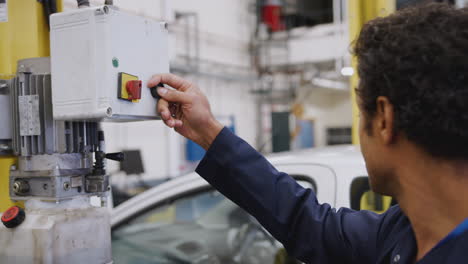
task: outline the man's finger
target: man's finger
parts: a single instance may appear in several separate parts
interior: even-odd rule
[[[167,120],[164,120],[164,122],[166,125],[167,126],[171,128],[174,128],[175,124],[175,120],[171,118],[172,119]]]
[[[192,84],[186,80],[180,77],[173,74],[167,73],[163,74],[159,74],[153,75],[151,79],[148,82],[148,87],[150,88],[155,86],[160,83],[166,84],[180,91],[185,91],[189,88],[190,88]]]
[[[171,128],[182,128],[183,126],[183,122],[180,120],[171,118],[167,120],[163,120],[163,121],[166,125],[167,126]]]
[[[181,120],[176,119],[175,122],[175,127],[178,128],[182,127],[183,125],[183,121]]]
[[[171,90],[166,88],[161,88],[161,87],[157,89],[159,95],[167,101],[170,102],[182,103],[183,104],[191,103],[191,96],[186,93],[175,90]]]
[[[164,120],[166,120],[170,119],[171,115],[169,108],[169,102],[163,99],[161,99],[158,101],[157,108],[157,112],[162,116],[160,117]]]

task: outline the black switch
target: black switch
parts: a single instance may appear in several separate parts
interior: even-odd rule
[[[160,88],[164,88],[164,85],[161,83],[159,83],[159,84],[155,86],[150,88],[151,94],[154,98],[158,100],[162,98],[158,95],[157,88],[162,87]]]

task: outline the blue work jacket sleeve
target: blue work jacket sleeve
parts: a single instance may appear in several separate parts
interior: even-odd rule
[[[196,171],[215,188],[253,216],[279,241],[283,244],[290,255],[306,263],[375,263],[378,244],[378,233],[386,214],[379,215],[368,211],[355,211],[348,209],[343,209],[336,211],[327,204],[319,204],[312,190],[303,188],[290,176],[277,170],[259,153],[243,140],[231,133],[228,129],[224,128],[215,140],[199,165]]]

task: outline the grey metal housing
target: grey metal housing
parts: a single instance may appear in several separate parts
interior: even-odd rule
[[[83,121],[54,121],[53,114],[50,63],[50,58],[33,58],[19,61],[17,75],[11,82],[10,93],[12,119],[13,151],[19,157],[18,166],[12,167],[10,175],[10,197],[15,200],[26,200],[32,197],[40,198],[44,200],[59,200],[81,195],[100,195],[107,191],[108,185],[108,177],[104,175],[93,175],[93,154],[98,148],[100,143],[98,139],[98,123]]]

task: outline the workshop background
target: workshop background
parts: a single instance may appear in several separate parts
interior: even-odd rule
[[[360,151],[357,130],[358,118],[354,89],[357,85],[356,60],[350,52],[352,44],[364,23],[378,16],[386,16],[401,8],[423,2],[445,2],[461,8],[468,4],[467,0],[132,0],[41,0],[0,0],[0,165],[0,263],[95,263],[98,258],[103,263],[285,263],[300,263],[289,258],[285,250],[255,219],[214,189],[193,171],[204,155],[204,150],[196,144],[180,136],[156,119],[156,100],[144,86],[150,74],[170,71],[197,84],[209,99],[213,113],[218,120],[261,152],[277,169],[291,175],[300,185],[313,190],[319,201],[335,208],[367,209],[381,214],[397,200],[371,192],[364,160]]]
[[[351,62],[350,45],[350,32],[358,19],[351,17],[360,14],[351,12],[356,2],[344,0],[322,0],[318,1],[296,0],[205,0],[198,1],[178,0],[138,0],[138,4],[127,0],[115,0],[114,4],[124,11],[145,17],[168,22],[170,36],[170,71],[196,83],[209,98],[214,115],[244,139],[263,153],[267,153],[352,143],[352,103],[351,91],[356,85],[349,82],[354,73]],[[120,170],[118,164],[109,164],[113,183],[122,186],[134,181],[171,178],[192,171],[204,153],[199,147],[176,134],[157,121],[125,124],[103,123],[110,151],[140,150],[144,172],[129,176]],[[384,15],[395,10],[420,1],[403,0],[379,1],[372,3],[364,1],[360,5],[379,6],[377,13]],[[64,0],[64,10],[76,8],[76,0]],[[463,7],[465,0],[449,0],[453,4]],[[93,0],[90,4],[99,5],[103,1]]]
[[[265,153],[311,147],[350,143],[352,122],[349,77],[353,72],[350,61],[347,1],[343,0],[306,1],[294,0],[283,1],[217,0],[189,1],[179,0],[151,0],[117,1],[113,3],[122,10],[139,15],[169,22],[171,72],[192,80],[206,93],[212,105],[213,112],[224,124],[233,128],[238,135]],[[140,150],[143,159],[144,171],[141,176],[145,179],[153,179],[177,176],[193,169],[201,154],[189,143],[166,127],[159,120],[126,124],[104,123],[109,151]],[[283,6],[287,21],[281,21],[274,14],[261,16],[266,7]],[[108,164],[114,172],[112,180],[116,183],[130,179],[118,172],[118,165]],[[296,119],[302,119],[305,129],[292,139],[288,133],[294,134]],[[64,10],[76,8],[76,1],[64,0]],[[99,5],[102,1],[91,1],[91,4]]]

